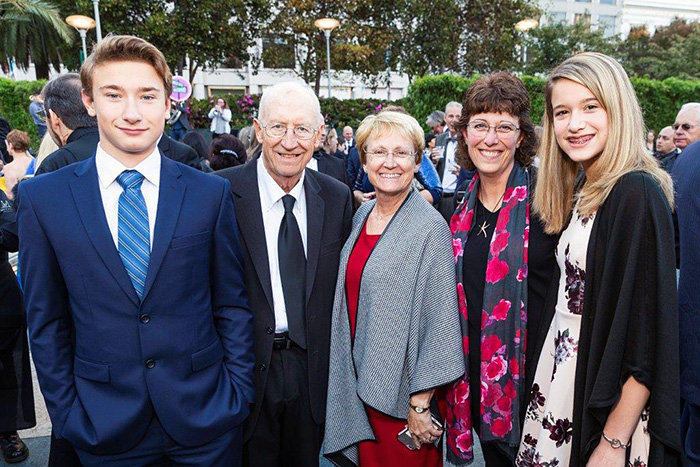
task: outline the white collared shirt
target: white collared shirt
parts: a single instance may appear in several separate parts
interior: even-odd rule
[[[312,157],[307,164],[306,167],[312,170],[317,171],[318,171],[318,160],[314,157]]]
[[[304,182],[305,173],[302,172],[300,180],[289,193],[285,193],[270,175],[265,167],[262,156],[257,160],[257,177],[269,264],[275,320],[275,332],[280,333],[288,331],[288,322],[279,266],[278,249],[278,240],[279,230],[284,214],[284,209],[282,197],[288,194],[296,199],[293,209],[293,213],[296,219],[301,234],[305,255],[307,250],[307,215]]]
[[[97,147],[95,159],[101,197],[103,206],[109,229],[116,247],[118,248],[118,211],[119,199],[123,190],[117,179],[122,172],[129,169],[111,156],[102,148],[100,143]],[[150,234],[150,245],[152,250],[158,202],[161,162],[161,155],[156,145],[155,150],[145,159],[132,169],[142,174],[144,178],[141,188],[147,208]]]
[[[442,180],[442,188],[445,193],[454,193],[456,189],[457,176],[451,172],[451,168],[455,163],[457,144],[458,143],[448,140],[445,149],[445,167]]]

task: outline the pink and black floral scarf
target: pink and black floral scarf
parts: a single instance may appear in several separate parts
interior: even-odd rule
[[[506,453],[514,454],[521,435],[519,418],[521,397],[523,392],[526,339],[529,219],[530,215],[528,171],[516,163],[510,174],[490,246],[486,271],[481,327],[481,404],[480,437],[482,442],[497,442]],[[452,384],[447,393],[448,412],[446,417],[447,459],[452,464],[470,464],[473,458],[472,418],[470,401],[469,362],[468,317],[463,274],[463,254],[470,231],[474,227],[474,220],[480,182],[478,172],[470,184],[464,199],[450,221],[453,236],[460,318],[462,331],[466,373],[461,379]]]

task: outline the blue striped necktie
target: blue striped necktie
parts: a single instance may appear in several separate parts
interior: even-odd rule
[[[147,208],[141,189],[141,187],[145,176],[134,170],[127,170],[118,175],[118,182],[123,189],[123,193],[119,196],[118,213],[118,249],[123,264],[130,278],[138,297],[142,299],[148,269],[150,254],[150,233]]]

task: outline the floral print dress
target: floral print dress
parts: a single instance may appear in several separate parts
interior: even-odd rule
[[[578,345],[583,304],[586,269],[586,254],[595,214],[583,218],[575,208],[572,220],[561,236],[556,251],[557,262],[561,272],[556,308],[538,364],[526,412],[522,439],[516,463],[519,467],[531,466],[544,467],[567,466],[570,458],[573,433],[573,404]],[[648,456],[649,438],[646,429],[647,412],[645,410],[632,438],[632,450],[629,465],[644,467]]]

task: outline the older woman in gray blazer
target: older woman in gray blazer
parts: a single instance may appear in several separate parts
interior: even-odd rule
[[[422,129],[414,118],[398,111],[385,111],[377,115],[366,117],[357,131],[356,138],[360,159],[375,189],[376,199],[362,205],[354,216],[352,232],[342,251],[332,321],[330,368],[325,437],[325,455],[340,465],[359,464],[363,467],[395,465],[440,465],[443,458],[435,443],[442,433],[441,427],[432,421],[430,406],[436,389],[459,378],[465,371],[459,322],[451,233],[441,215],[412,188],[413,177],[421,161],[424,138]],[[406,447],[397,437],[407,425],[412,439]]]

